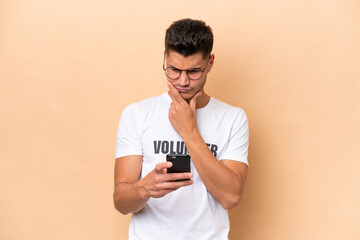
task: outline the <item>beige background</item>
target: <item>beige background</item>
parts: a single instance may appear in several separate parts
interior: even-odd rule
[[[360,162],[360,99],[360,2],[356,0],[310,1],[202,1],[114,1],[98,1],[0,0],[0,240],[41,239],[127,239],[129,216],[123,216],[114,209],[112,199],[115,138],[118,122],[122,111],[127,104],[166,92],[166,81],[162,68],[164,30],[175,20],[186,17],[202,19],[212,26],[215,36],[215,66],[208,79],[207,90],[213,97],[243,108],[247,112],[250,124],[249,174],[243,199],[239,206],[230,211],[231,225],[230,240],[333,239],[360,239]]]

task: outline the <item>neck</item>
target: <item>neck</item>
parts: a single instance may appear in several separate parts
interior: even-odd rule
[[[204,107],[208,104],[210,100],[210,96],[208,95],[207,95],[204,91],[200,97],[198,97],[196,104],[196,109],[199,109]]]

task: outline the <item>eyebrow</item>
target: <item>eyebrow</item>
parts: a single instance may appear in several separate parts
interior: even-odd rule
[[[195,68],[183,69],[184,70],[189,70],[187,71],[192,70],[202,70],[201,67],[193,67]],[[178,68],[177,67],[173,66],[172,66],[170,63],[169,66],[170,67],[177,70],[183,70]]]

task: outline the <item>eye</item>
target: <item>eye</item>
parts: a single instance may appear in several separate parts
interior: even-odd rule
[[[201,72],[201,69],[197,68],[193,69],[189,69],[188,72],[189,73],[196,73]]]
[[[180,70],[176,68],[172,67],[169,67],[170,70],[174,72],[180,72]]]

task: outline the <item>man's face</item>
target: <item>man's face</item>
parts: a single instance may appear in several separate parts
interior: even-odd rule
[[[197,92],[201,92],[204,93],[204,86],[206,82],[207,73],[210,72],[214,62],[214,55],[211,55],[210,60],[207,56],[204,60],[202,53],[198,53],[185,57],[178,53],[170,50],[167,54],[165,54],[166,63],[165,67],[170,67],[183,70],[188,69],[200,68],[203,71],[206,65],[206,70],[202,73],[201,79],[193,80],[187,76],[186,71],[182,71],[180,76],[178,79],[174,80],[168,78],[168,82],[174,85],[174,87],[178,90],[180,94],[186,101],[190,101]]]

